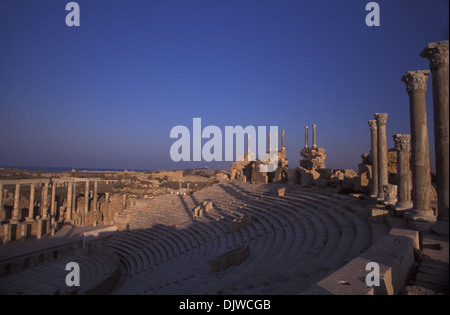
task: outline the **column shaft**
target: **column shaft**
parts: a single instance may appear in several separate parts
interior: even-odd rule
[[[28,215],[27,220],[33,220],[34,216],[34,210],[35,192],[35,186],[34,184],[30,184],[30,197],[29,204]]]
[[[73,182],[69,182],[67,187],[67,191],[66,210],[66,220],[71,220],[72,218],[71,214],[72,212],[72,202],[73,186]]]
[[[308,145],[308,126],[305,126],[305,148],[306,148],[310,147]]]
[[[107,191],[105,194],[105,202],[106,204],[104,214],[105,215],[104,222],[106,222],[106,224],[109,224],[110,223],[109,216],[109,194]]]
[[[370,192],[371,197],[377,197],[378,193],[378,184],[379,186],[378,179],[378,148],[377,125],[376,120],[370,120],[369,123],[370,128],[371,132],[371,156],[372,174]]]
[[[0,221],[3,221],[4,220],[4,216],[3,199],[3,183],[0,183]]]
[[[42,190],[41,201],[41,215],[43,218],[47,218],[48,214],[47,215],[48,207],[48,183],[45,183],[43,186]]]
[[[98,199],[97,196],[98,186],[98,182],[96,181],[94,181],[94,185],[93,198],[93,211],[97,211],[97,203]]]
[[[397,153],[397,199],[396,210],[402,210],[411,208],[411,195],[410,172],[410,135],[406,134],[397,134],[393,136]]]
[[[20,184],[16,184],[15,186],[14,203],[13,212],[11,220],[14,223],[18,222],[19,216],[19,207],[20,189]]]
[[[89,210],[89,182],[90,181],[86,180],[85,185],[85,203],[84,212],[83,221],[83,225],[85,224],[87,215]]]
[[[312,148],[317,148],[316,141],[316,125],[314,124],[312,125],[313,129],[313,143]]]
[[[449,40],[429,44],[421,54],[422,57],[427,57],[430,61],[430,67],[432,74],[433,99],[434,133],[435,149],[436,181],[438,200],[438,220],[449,222]]]
[[[411,136],[413,183],[413,208],[416,214],[430,217],[434,215],[431,206],[431,184],[428,131],[425,94],[427,86],[426,82],[430,71],[426,70],[424,71],[415,71],[407,72],[402,79],[406,84],[409,97],[410,107],[410,116]]]
[[[386,126],[388,114],[386,113],[376,113],[375,116],[377,123],[377,130],[378,168],[378,200],[385,200],[384,190],[384,186],[388,184],[388,168],[387,145]]]
[[[56,183],[52,183],[51,203],[51,210],[50,212],[52,217],[54,217],[56,212],[56,199],[55,201],[56,195]]]

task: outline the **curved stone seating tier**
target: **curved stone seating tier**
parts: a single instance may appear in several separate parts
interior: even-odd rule
[[[304,188],[292,188],[284,197],[278,197],[277,190],[280,186],[269,184],[228,183],[215,185],[185,196],[173,195],[163,196],[147,201],[145,205],[130,206],[125,210],[131,215],[130,230],[119,232],[104,245],[118,254],[126,270],[126,281],[113,292],[119,294],[231,294],[242,292],[253,294],[297,294],[366,250],[372,244],[371,227],[361,215],[362,206],[356,198],[340,195],[334,191]],[[219,255],[243,245],[249,245],[251,255],[239,265],[214,273],[209,271],[209,263]],[[214,208],[195,219],[193,215],[193,208],[204,201],[211,201]],[[251,223],[231,233],[230,222],[244,216],[251,217]]]
[[[79,294],[90,293],[102,293],[105,288],[107,290],[109,285],[103,283],[115,273],[118,268],[117,263],[112,259],[100,253],[92,253],[90,254],[79,254],[66,257],[57,261],[41,265],[31,269],[26,270],[20,273],[4,277],[0,281],[0,294],[13,294],[42,295],[65,294],[75,291]],[[77,262],[80,268],[80,287],[76,288],[75,287],[69,288],[65,282],[66,277],[69,272],[65,268],[69,262]],[[104,289],[98,288],[104,284]]]

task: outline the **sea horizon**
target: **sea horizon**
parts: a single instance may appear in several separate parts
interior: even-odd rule
[[[96,172],[94,171],[101,172],[109,171],[122,172],[126,171],[145,172],[155,171],[154,170],[146,169],[128,169],[122,168],[124,169],[104,168],[91,168],[69,167],[46,166],[14,166],[0,165],[0,169],[17,169],[38,172],[38,171],[46,173],[57,172],[69,172],[73,169],[77,171],[87,171]]]

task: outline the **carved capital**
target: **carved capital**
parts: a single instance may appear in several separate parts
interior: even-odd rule
[[[377,130],[377,125],[376,120],[369,120],[368,122],[370,129],[372,132]]]
[[[408,134],[395,134],[397,135],[393,135],[393,137],[395,145],[395,149],[399,151],[407,150],[408,152],[410,149],[410,140],[411,136]]]
[[[445,41],[442,41],[430,43],[427,46],[419,56],[426,58],[430,61],[430,68],[433,70],[441,66],[446,65],[448,66],[449,62],[449,40]]]
[[[375,113],[374,116],[378,125],[383,125],[387,123],[388,113]]]
[[[427,87],[427,82],[428,76],[431,72],[428,70],[418,70],[416,71],[410,71],[405,74],[402,78],[402,81],[405,82],[407,92],[410,93],[420,90],[426,91]]]

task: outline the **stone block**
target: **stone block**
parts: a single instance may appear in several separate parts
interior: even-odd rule
[[[375,222],[386,222],[386,218],[394,215],[392,209],[380,208],[371,208],[370,211],[370,221]]]
[[[305,295],[313,294],[328,295],[389,295],[400,294],[404,287],[414,265],[414,249],[413,240],[410,236],[396,235],[385,235],[364,253],[314,285],[306,291],[301,293]],[[380,274],[380,285],[369,287],[366,283],[366,277],[374,270],[370,269],[366,270],[366,266],[373,262],[378,263]]]
[[[241,246],[218,256],[212,261],[210,261],[210,270],[212,273],[227,269],[232,266],[241,264],[250,254],[248,245],[246,246]]]
[[[278,196],[285,196],[286,192],[286,187],[282,187],[284,188],[279,188],[277,192],[278,194]]]

